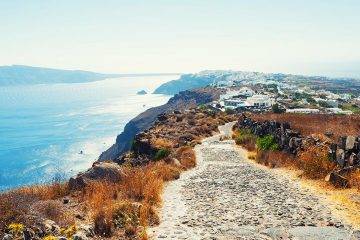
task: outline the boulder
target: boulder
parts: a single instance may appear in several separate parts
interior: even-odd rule
[[[329,131],[325,131],[324,135],[328,137],[329,137],[333,136],[333,132]]]
[[[4,240],[11,240],[16,239],[12,236],[14,235],[9,234],[5,234],[3,238],[1,239]]]
[[[360,151],[360,142],[356,141],[354,144],[354,149],[357,153],[358,152]]]
[[[357,164],[358,163],[358,159],[356,154],[354,153],[352,153],[349,158],[349,166],[353,166]]]
[[[95,235],[95,233],[93,225],[89,224],[81,224],[83,225],[79,225],[77,229],[78,231],[79,232],[85,234],[86,237],[94,237]]]
[[[31,228],[28,228],[23,231],[24,239],[25,240],[30,240],[34,239],[36,234],[35,233]]]
[[[355,137],[353,136],[347,136],[346,141],[345,149],[348,150],[352,150],[354,147],[355,141]]]
[[[344,149],[345,151],[346,145],[346,139],[348,138],[341,136],[343,137],[339,137],[339,141],[338,142],[339,148]]]
[[[50,220],[46,220],[42,222],[42,225],[41,223],[43,230],[44,228],[44,233],[47,234],[59,233],[60,232],[60,228],[54,221]]]
[[[346,166],[345,165],[345,151],[342,149],[337,149],[336,152],[336,160],[338,164],[342,167]]]
[[[89,239],[84,232],[79,232],[75,234],[72,236],[72,239],[74,240],[87,240]]]
[[[122,175],[123,177],[123,172],[121,168],[118,164],[114,163],[103,162],[103,163],[97,165],[91,168],[84,173],[79,173],[77,176],[70,178],[69,182],[69,186],[71,190],[78,190],[83,188],[93,181],[96,180],[105,180],[113,183],[117,183],[120,182]]]

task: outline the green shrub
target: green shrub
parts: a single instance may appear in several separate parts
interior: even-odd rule
[[[162,150],[158,150],[155,155],[154,157],[157,161],[158,160],[162,159],[170,155],[171,151],[170,153],[170,150],[164,149],[160,149]]]
[[[331,105],[324,101],[320,101],[318,102],[319,106],[326,108],[332,108],[332,105]]]
[[[211,116],[213,118],[217,117],[216,116],[216,112],[212,110],[208,110],[210,111],[207,111],[207,115]]]
[[[285,112],[286,110],[283,108],[279,106],[280,105],[276,103],[276,105],[275,103],[272,107],[272,112],[276,114],[280,114]]]
[[[269,150],[274,151],[278,149],[278,145],[275,141],[275,140],[274,136],[269,134],[263,137],[258,138],[256,142],[257,146],[259,150]]]
[[[225,113],[229,115],[237,113],[235,112],[237,111],[231,108],[226,108],[225,111]]]
[[[202,110],[204,110],[208,109],[208,106],[204,104],[201,104],[201,106],[200,104],[198,108]]]

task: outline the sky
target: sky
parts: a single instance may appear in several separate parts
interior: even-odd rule
[[[0,65],[10,65],[15,64],[70,69],[80,69],[107,73],[194,72],[205,70],[227,69],[248,71],[275,72],[316,75],[360,77],[360,1],[356,0],[197,0],[48,0],[0,0]]]

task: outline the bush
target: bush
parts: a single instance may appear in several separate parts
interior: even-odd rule
[[[247,129],[239,129],[234,138],[237,145],[241,145],[247,149],[247,150],[251,151],[255,150],[256,137]]]
[[[229,115],[237,113],[235,112],[237,111],[231,108],[226,108],[225,111],[225,113]]]
[[[103,211],[99,211],[96,215],[94,219],[94,229],[96,234],[103,237],[111,237],[113,232],[113,228],[112,219]]]
[[[160,149],[162,150],[158,150],[155,155],[154,157],[157,161],[158,160],[168,157],[170,154],[171,153],[170,150],[164,149]]]
[[[184,166],[187,170],[196,166],[196,158],[194,150],[190,147],[183,147],[179,149],[176,154],[182,166]]]
[[[198,108],[202,110],[204,110],[208,109],[208,106],[204,104],[201,104],[201,106],[200,104]]]
[[[258,151],[255,158],[256,162],[267,166],[272,168],[281,167],[285,167],[293,165],[295,158],[292,154],[283,152],[281,151],[265,151],[262,150]]]
[[[256,142],[257,146],[259,150],[269,150],[274,151],[278,149],[278,145],[275,141],[275,139],[273,135],[266,135],[266,136],[258,138]]]
[[[285,109],[280,107],[279,104],[278,105],[277,103],[273,105],[272,108],[272,112],[276,114],[280,114],[285,112],[286,111]]]
[[[207,111],[207,115],[212,117],[213,118],[217,117],[216,116],[216,112],[212,110],[208,110],[210,111]]]
[[[304,175],[310,178],[319,179],[323,178],[330,172],[334,169],[336,165],[335,164],[332,160],[330,160],[328,152],[326,147],[324,146],[315,146],[308,148],[306,151],[302,152],[297,160],[297,166],[301,169],[303,170]]]
[[[318,102],[319,106],[326,108],[332,108],[332,105],[331,105],[324,101],[320,101]]]

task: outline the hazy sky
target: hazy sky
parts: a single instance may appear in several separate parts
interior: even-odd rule
[[[0,0],[0,65],[22,64],[27,65],[121,73],[140,72],[194,72],[206,69],[224,69],[311,74],[337,76],[353,76],[360,77],[360,0],[354,0],[145,0],[141,1],[131,0]]]

